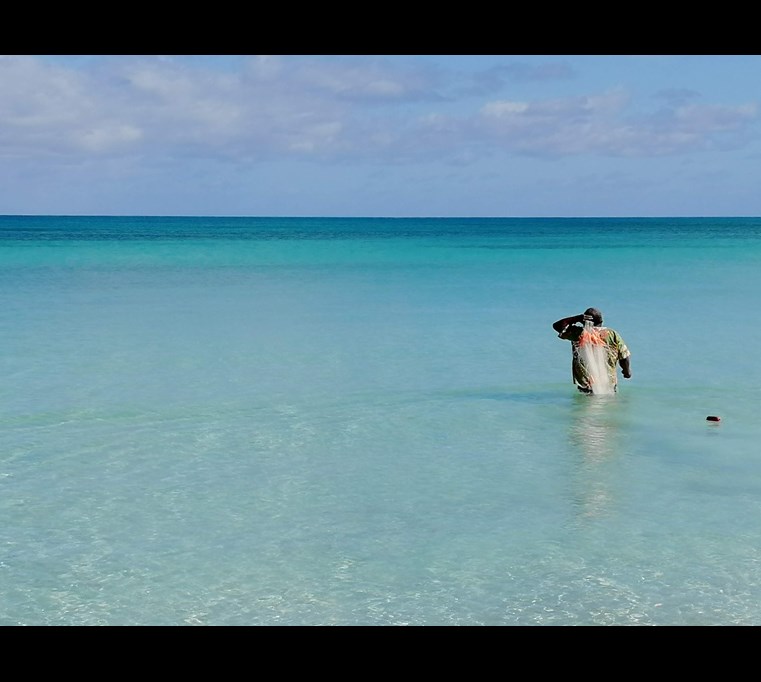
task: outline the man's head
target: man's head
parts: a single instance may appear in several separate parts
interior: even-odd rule
[[[603,318],[602,314],[598,309],[594,308],[588,308],[584,313],[585,319],[587,316],[591,317],[595,326],[601,326],[603,322]]]

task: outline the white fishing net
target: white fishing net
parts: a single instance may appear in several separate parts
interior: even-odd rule
[[[615,390],[615,385],[610,375],[608,345],[601,334],[601,329],[594,326],[592,321],[585,321],[584,328],[578,343],[578,356],[586,371],[590,389],[593,394],[613,394]]]

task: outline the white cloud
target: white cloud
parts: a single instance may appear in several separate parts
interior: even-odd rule
[[[582,154],[653,157],[710,148],[718,135],[728,132],[742,133],[757,117],[757,107],[753,104],[739,106],[701,105],[693,104],[661,110],[652,114],[626,115],[631,100],[626,92],[618,89],[602,94],[530,102],[495,101],[483,105],[475,125],[485,137],[510,150],[546,156]]]
[[[79,136],[80,143],[82,148],[94,152],[101,152],[118,148],[139,140],[142,138],[142,132],[138,128],[128,125],[113,125],[109,126],[103,126],[82,132]]]
[[[513,116],[517,114],[523,114],[528,110],[529,106],[526,102],[499,101],[487,103],[481,110],[484,116],[491,117],[500,118]]]
[[[739,139],[758,116],[755,104],[734,105],[688,103],[683,90],[673,89],[669,107],[652,112],[632,109],[632,98],[624,88],[562,97],[512,97],[485,102],[472,94],[459,101],[443,95],[444,90],[465,92],[463,77],[477,83],[487,71],[541,84],[573,75],[570,67],[562,64],[536,65],[515,64],[455,77],[444,88],[441,69],[375,57],[263,56],[243,58],[240,68],[208,68],[202,62],[174,57],[114,57],[73,67],[32,57],[6,57],[0,60],[0,156],[12,154],[29,157],[141,154],[147,158],[187,157],[258,161],[274,158],[302,157],[333,162],[343,158],[370,163],[406,163],[437,158],[442,162],[502,152],[550,157],[575,155],[654,156],[699,150]]]

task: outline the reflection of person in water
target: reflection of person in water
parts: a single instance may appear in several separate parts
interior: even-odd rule
[[[578,468],[578,484],[577,503],[580,508],[581,514],[584,518],[598,517],[608,512],[614,500],[608,480],[611,465],[615,460],[620,403],[610,399],[591,400],[578,394],[574,399],[574,411],[569,434],[571,442],[581,455]]]
[[[615,392],[617,387],[617,364],[621,366],[623,377],[627,379],[631,378],[630,353],[620,334],[616,330],[603,326],[603,315],[597,308],[588,308],[583,314],[562,318],[553,323],[553,328],[558,334],[559,338],[571,341],[572,347],[572,379],[582,393],[604,392]],[[602,350],[601,368],[591,366],[596,355],[594,351],[597,346]],[[605,387],[600,391],[598,386],[594,385],[596,380],[604,379]],[[596,374],[603,375],[596,378]],[[607,377],[604,375],[607,368]]]

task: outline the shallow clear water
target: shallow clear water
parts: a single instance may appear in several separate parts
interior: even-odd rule
[[[761,625],[761,420],[761,368],[754,362],[761,269],[761,221],[746,219],[460,219],[0,218],[0,512],[0,625]],[[631,349],[633,379],[622,380],[616,396],[579,396],[571,383],[569,344],[556,338],[553,320],[597,306]]]

